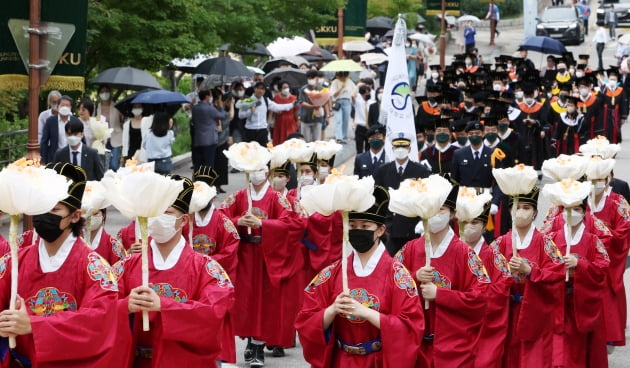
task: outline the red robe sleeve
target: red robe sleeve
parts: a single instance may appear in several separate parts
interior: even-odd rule
[[[311,267],[315,270],[320,270],[329,264],[341,258],[342,247],[343,229],[341,212],[337,211],[329,216],[325,216],[318,213],[315,213],[309,216],[306,230],[304,238],[308,242],[317,246],[316,250],[309,249],[308,255]]]
[[[579,255],[577,267],[575,268],[573,284],[574,288],[573,296],[575,305],[574,316],[578,329],[582,332],[587,332],[592,331],[599,326],[602,309],[602,290],[605,284],[607,269],[610,262],[607,252],[600,240],[594,235],[585,233],[583,236],[589,238],[581,240],[592,246],[587,255]]]
[[[213,216],[218,216],[218,225],[222,230],[218,231],[219,237],[218,235],[219,246],[216,252],[210,256],[217,261],[223,267],[230,277],[232,279],[234,279],[237,266],[237,254],[239,242],[240,240],[238,232],[232,221],[227,216],[217,211]]]
[[[131,223],[124,227],[119,230],[115,238],[123,245],[126,250],[129,250],[132,244],[136,242],[137,238],[136,239],[135,226],[135,221],[132,221]]]

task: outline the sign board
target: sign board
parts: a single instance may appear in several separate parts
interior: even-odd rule
[[[356,40],[358,39],[365,40],[365,26],[367,18],[367,0],[348,0],[344,13],[344,28],[343,33],[345,41]],[[316,38],[319,45],[336,45],[338,36],[338,20],[337,11],[335,10],[334,14],[329,14],[334,18],[315,29]]]
[[[460,0],[426,0],[426,15],[437,15],[441,14],[442,10],[442,1],[445,1],[446,9],[446,15],[460,16],[461,12],[460,9]]]

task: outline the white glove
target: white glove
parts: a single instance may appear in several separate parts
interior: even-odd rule
[[[492,204],[490,208],[490,211],[489,211],[491,215],[495,215],[498,211],[498,206],[496,204]]]

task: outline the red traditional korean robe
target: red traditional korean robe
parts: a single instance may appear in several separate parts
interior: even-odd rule
[[[238,226],[240,241],[237,254],[238,260],[235,282],[235,303],[231,313],[235,336],[250,337],[265,342],[267,346],[290,347],[294,345],[295,332],[294,321],[299,309],[299,297],[296,293],[302,280],[301,273],[303,262],[302,250],[295,236],[303,230],[302,224],[292,213],[291,204],[281,195],[266,184],[261,200],[252,200],[252,213],[262,220],[262,227],[252,229],[249,235],[246,227]],[[235,224],[248,211],[247,191],[243,189],[231,195],[221,204],[220,209]],[[260,237],[260,243],[251,242],[253,236]]]
[[[555,308],[562,303],[561,294],[565,272],[565,268],[561,256],[551,238],[542,234],[535,228],[531,241],[526,248],[518,250],[519,256],[524,259],[532,269],[530,275],[512,273],[514,280],[510,290],[511,296],[508,328],[504,358],[504,367],[551,367],[552,361],[552,337]],[[496,239],[491,246],[503,253],[507,261],[512,258],[512,229],[508,233]]]
[[[113,237],[102,227],[98,245],[94,250],[97,253],[103,257],[111,265],[126,257],[127,253],[125,249],[121,243],[117,239]]]
[[[477,341],[486,307],[486,292],[490,279],[480,259],[471,248],[454,235],[452,231],[447,236],[452,236],[444,253],[438,257],[434,256],[431,260],[431,266],[435,269],[433,282],[437,287],[436,300],[430,303],[430,308],[425,312],[424,335],[417,367],[473,367]],[[426,264],[425,242],[424,237],[408,242],[394,257],[405,265],[417,282],[416,271]],[[425,303],[420,295],[421,304]]]
[[[115,277],[110,270],[109,264],[98,254],[91,251],[81,239],[77,238],[62,266],[56,271],[46,273],[42,272],[39,262],[38,244],[23,247],[19,254],[19,273],[18,294],[24,299],[32,327],[32,334],[18,336],[16,350],[19,355],[30,360],[34,368],[66,367],[111,367],[112,349],[116,341],[116,313],[115,309],[118,289]],[[2,300],[2,309],[8,308],[10,295],[11,269],[10,254],[5,254],[0,260],[0,300]]]
[[[8,240],[7,242],[1,234],[0,236],[0,256],[10,252],[10,246],[8,242]]]
[[[115,238],[123,245],[126,250],[130,249],[131,245],[137,241],[140,241],[140,234],[136,234],[136,222],[132,221],[131,223],[124,227],[120,229]]]
[[[348,259],[348,283],[351,296],[363,304],[380,312],[380,330],[366,320],[337,315],[328,331],[323,331],[323,318],[325,309],[331,304],[342,291],[341,261],[337,261],[322,270],[304,290],[304,302],[296,321],[296,325],[305,358],[314,368],[335,367],[343,368],[384,367],[397,368],[414,367],[419,351],[419,345],[424,328],[422,307],[419,303],[418,294],[413,278],[401,263],[393,259],[384,250],[372,274],[364,277],[357,276],[352,265],[355,255],[351,254]],[[364,355],[349,354],[338,347],[337,338],[347,344],[356,344],[368,342],[380,338],[383,350]]]
[[[556,330],[554,334],[554,349],[553,354],[554,366],[579,368],[584,367],[608,367],[606,344],[604,337],[603,307],[601,290],[605,287],[607,268],[610,260],[603,244],[596,236],[585,231],[577,244],[571,246],[570,253],[578,257],[578,263],[576,268],[570,270],[569,282],[565,283],[563,297],[564,303],[558,306],[556,314]],[[562,254],[566,254],[567,243],[564,225],[562,229],[551,234],[554,242]]]
[[[150,324],[150,331],[146,332],[142,331],[142,313],[128,314],[128,295],[133,288],[141,285],[141,254],[132,254],[112,267],[118,278],[120,289],[120,298],[118,302],[118,316],[123,319],[130,317],[133,331],[119,334],[119,355],[121,362],[128,362],[135,367],[175,367],[198,368],[215,367],[221,348],[222,334],[216,332],[222,328],[224,320],[234,301],[233,286],[227,274],[217,261],[209,257],[194,252],[190,246],[186,244],[177,262],[172,268],[165,270],[157,270],[153,263],[152,247],[148,248],[149,270],[149,280],[160,297],[161,312],[149,312]],[[146,359],[134,356],[137,347],[152,348],[152,359]]]

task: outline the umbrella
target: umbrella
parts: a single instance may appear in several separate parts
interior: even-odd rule
[[[456,20],[458,23],[465,22],[472,22],[479,23],[480,21],[481,20],[477,17],[472,15],[465,15],[456,19]]]
[[[378,53],[374,52],[372,53],[367,53],[360,55],[361,62],[362,61],[363,61],[368,65],[377,65],[387,61],[388,60],[388,56],[382,53]]]
[[[272,82],[278,78],[282,81],[289,83],[291,88],[298,88],[306,85],[307,81],[306,72],[300,69],[294,68],[278,68],[269,73],[265,75],[264,79],[264,83],[268,86],[270,86]]]
[[[446,15],[445,18],[448,25],[455,25],[456,21],[457,21],[455,17],[450,15]],[[441,14],[438,14],[436,15],[438,19],[441,19]]]
[[[625,45],[630,45],[630,34],[625,34],[618,39],[618,43]]]
[[[377,16],[375,17],[367,20],[366,23],[366,28],[371,29],[393,29],[394,25],[393,21],[391,18],[383,16]]]
[[[131,101],[132,105],[137,103],[154,105],[159,104],[175,104],[190,103],[187,98],[182,93],[165,90],[153,90],[141,93],[140,93]]]
[[[344,59],[342,60],[338,60],[332,61],[319,70],[324,72],[328,71],[339,72],[345,71],[350,72],[359,71],[363,71],[362,67],[357,63],[352,60],[348,59]]]
[[[132,102],[140,95],[149,92],[155,92],[155,90],[147,89],[130,94],[118,102],[115,106],[123,115],[130,117],[134,116],[131,112],[132,105],[139,102]],[[142,115],[147,116],[151,115],[157,111],[165,111],[171,116],[173,116],[181,106],[179,103],[172,104],[170,103],[162,104],[158,104],[142,103],[143,109]],[[169,92],[168,90],[163,92]]]
[[[303,64],[309,64],[308,60],[303,57],[299,56],[287,56],[285,57],[277,58],[267,61],[262,67],[263,71],[267,72],[267,73],[273,70],[278,67],[283,63],[287,63],[296,68]]]
[[[549,37],[541,36],[533,36],[522,42],[519,46],[524,49],[532,51],[535,51],[547,54],[554,54],[561,55],[567,52],[565,47],[560,41],[553,39]]]
[[[382,37],[386,38],[391,37],[393,38],[394,34],[394,30],[390,30]],[[416,33],[416,31],[412,29],[408,29],[407,32],[407,36],[409,36]]]
[[[239,53],[237,49],[231,50],[231,43],[225,43],[217,50],[225,52],[228,51],[234,51],[239,54],[244,55],[267,56],[271,56],[271,54],[267,48],[261,43],[256,43],[252,46],[241,49]]]
[[[325,49],[320,48],[321,55],[314,55],[304,54],[298,55],[309,61],[330,61],[335,60],[337,59],[336,55],[333,54],[329,51]]]
[[[309,52],[313,46],[313,43],[302,37],[296,36],[292,38],[279,38],[277,39],[267,46],[267,48],[273,57],[294,56],[302,53]]]
[[[257,67],[251,66],[247,66],[248,69],[255,74],[262,74],[262,75],[266,74],[263,70]]]
[[[254,74],[243,64],[226,56],[208,59],[199,64],[193,72],[197,74],[216,75],[224,77],[250,77]]]
[[[152,75],[145,71],[127,66],[129,67],[118,67],[106,69],[89,82],[93,84],[99,85],[108,84],[111,88],[122,89],[139,90],[149,88],[161,89],[162,87]]]
[[[374,45],[366,41],[362,40],[354,40],[352,41],[348,41],[343,43],[343,47],[342,47],[344,51],[355,52],[364,52],[373,50],[375,47]]]
[[[194,71],[199,64],[209,58],[211,56],[202,54],[196,54],[195,58],[189,59],[186,58],[182,59],[178,58],[171,61],[171,63],[176,69],[186,73],[194,74]]]
[[[418,33],[416,33],[408,36],[409,39],[415,40],[430,45],[434,45],[434,35],[430,34]]]

